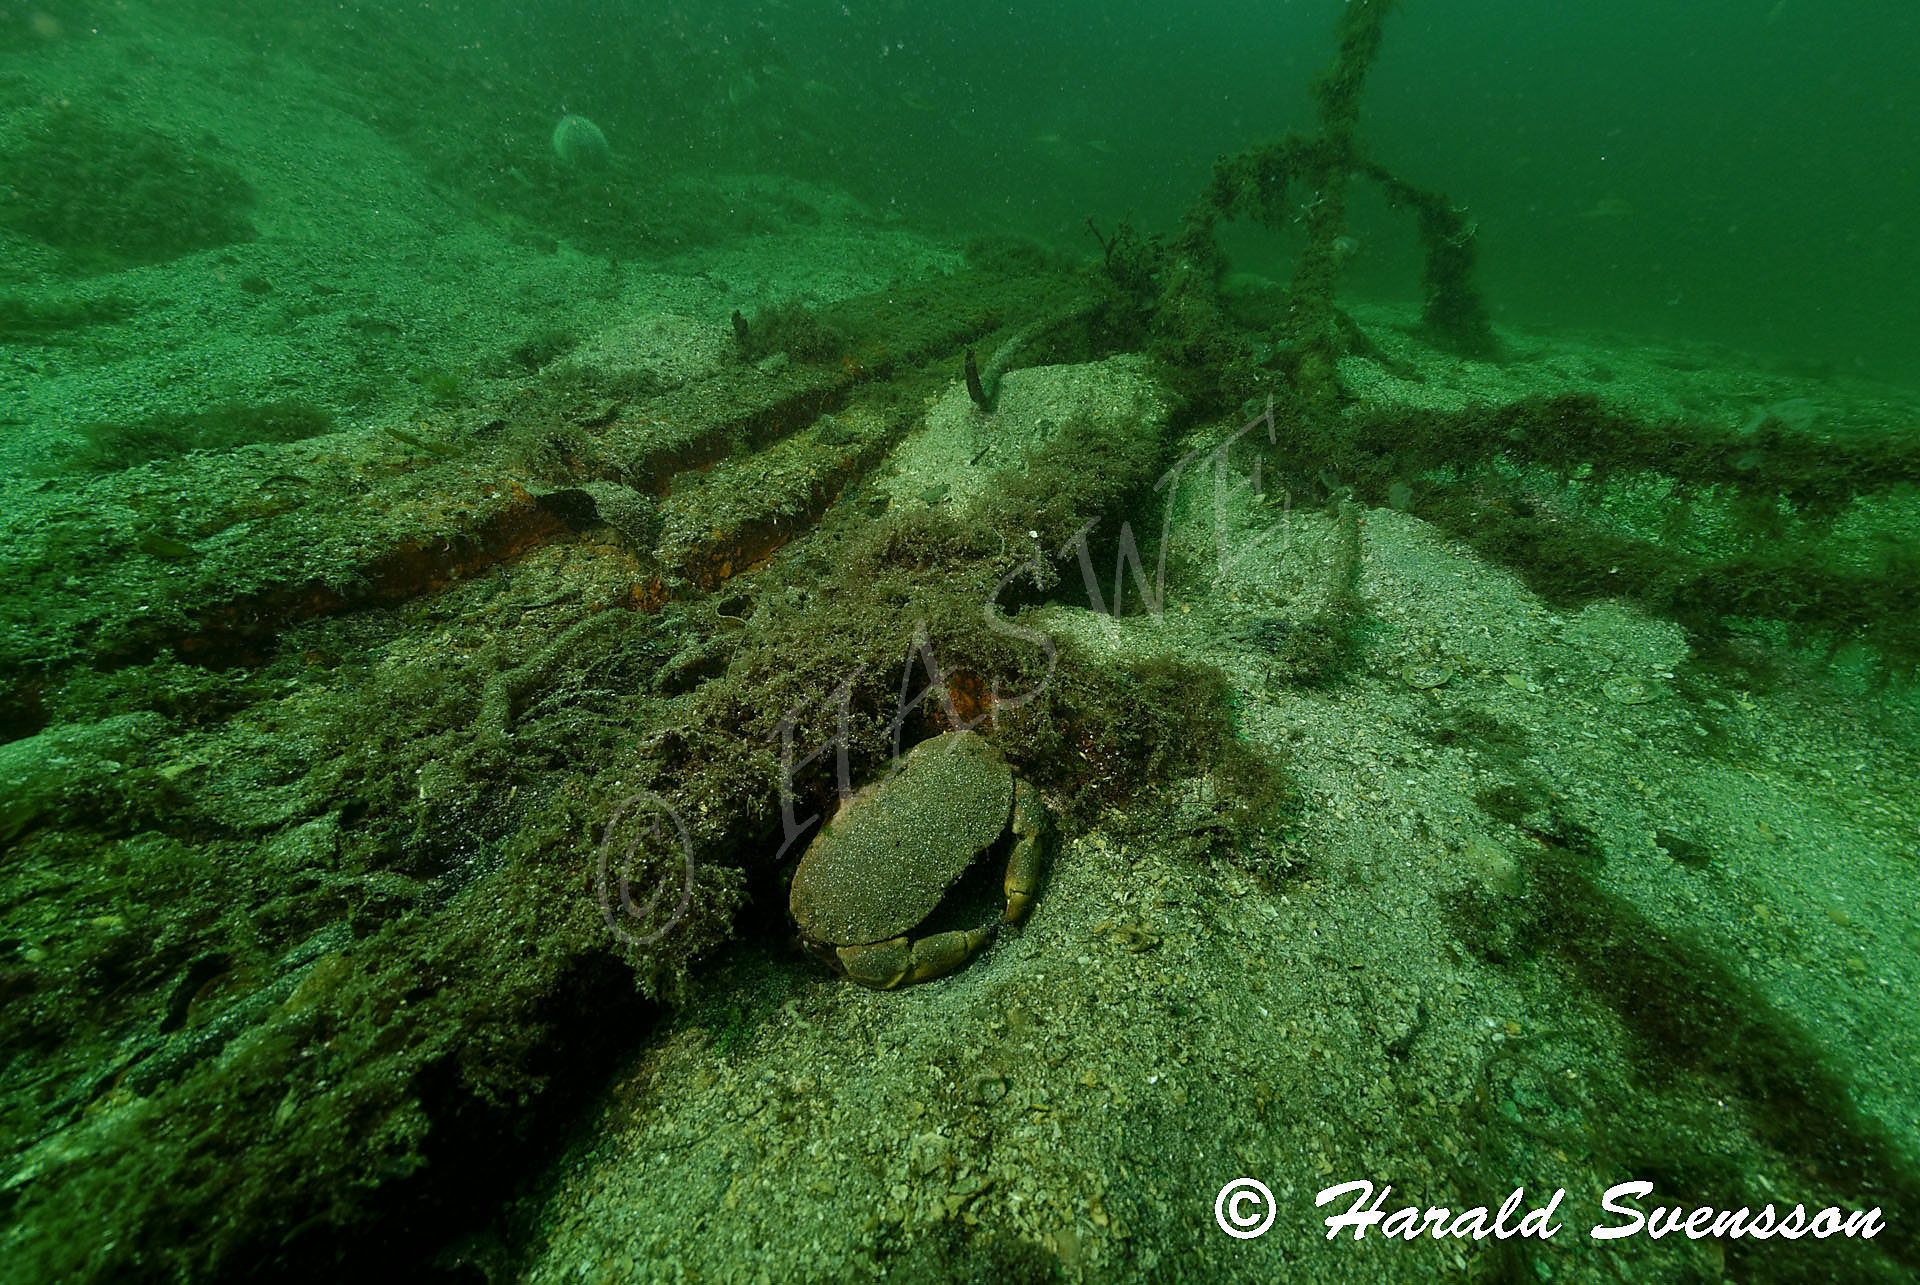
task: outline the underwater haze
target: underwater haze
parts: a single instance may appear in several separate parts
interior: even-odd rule
[[[1920,250],[1919,11],[1869,0],[1000,4],[0,0],[0,1281],[941,1282],[1915,1281],[1920,1267]]]
[[[1920,306],[1920,247],[1910,223],[1920,195],[1912,132],[1920,116],[1920,12],[1871,0],[1741,0],[1677,6],[1650,0],[1549,6],[1481,2],[1405,6],[1370,84],[1363,126],[1371,151],[1411,179],[1443,187],[1481,222],[1485,279],[1497,315],[1513,321],[1698,337],[1758,350],[1819,369],[1915,381]],[[667,164],[729,165],[745,154],[854,188],[873,201],[969,230],[988,225],[1084,248],[1086,218],[1167,227],[1184,211],[1215,158],[1311,122],[1307,85],[1329,51],[1328,4],[1286,3],[1178,8],[1153,3],[930,6],[761,5],[702,7],[695,19],[660,10],[564,3],[492,18],[484,5],[464,9],[473,40],[536,66],[558,102],[619,123],[623,135]],[[1370,211],[1357,233],[1368,254],[1353,270],[1353,288],[1380,297],[1405,297],[1418,270],[1404,231],[1386,211]],[[663,37],[685,51],[669,79],[656,70]]]

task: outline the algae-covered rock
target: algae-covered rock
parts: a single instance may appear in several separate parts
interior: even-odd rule
[[[37,823],[57,816],[73,801],[88,803],[97,812],[103,797],[125,792],[129,785],[116,785],[144,753],[144,747],[164,728],[166,720],[158,714],[143,712],[115,716],[96,723],[52,727],[33,736],[0,745],[0,843],[9,842]]]

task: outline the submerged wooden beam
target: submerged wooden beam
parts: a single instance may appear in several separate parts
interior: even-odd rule
[[[823,362],[731,363],[699,380],[634,399],[585,433],[594,457],[578,476],[533,475],[512,454],[517,412],[509,403],[487,435],[361,430],[216,454],[188,454],[115,473],[53,476],[8,520],[0,548],[0,577],[12,585],[0,610],[0,688],[31,732],[37,695],[67,667],[111,668],[167,654],[214,669],[260,663],[287,626],[318,616],[403,602],[575,534],[591,513],[572,502],[577,484],[605,479],[604,461],[622,460],[618,485],[685,518],[688,505],[670,497],[674,477],[774,448],[787,490],[765,490],[763,513],[738,512],[716,538],[699,540],[678,532],[660,558],[636,550],[636,601],[680,580],[699,589],[765,556],[876,459],[885,431],[863,431],[850,451],[802,435],[825,411],[844,406],[862,388],[923,367],[922,380],[958,370],[964,348],[1008,324],[1058,312],[1063,298],[1085,300],[1087,290],[1062,277],[1014,278],[972,270],[908,283],[821,310],[846,343],[837,358]]]

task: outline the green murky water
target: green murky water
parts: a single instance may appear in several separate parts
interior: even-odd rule
[[[0,13],[0,1281],[336,1279],[351,1272],[502,1281],[1910,1280],[1920,1268],[1920,923],[1915,907],[1920,426],[1914,15],[1872,3],[1344,5],[1038,7],[26,3]],[[810,866],[807,906],[857,904],[864,942],[816,928],[788,891],[822,818],[873,829],[851,888]],[[964,726],[992,742],[967,807],[892,765],[912,745]],[[1382,1222],[1335,1242],[1327,1224],[1366,1182]]]

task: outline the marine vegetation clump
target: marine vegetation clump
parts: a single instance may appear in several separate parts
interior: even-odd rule
[[[858,771],[879,767],[893,756],[896,735],[910,741],[938,729],[950,704],[970,718],[988,684],[998,681],[1006,692],[1029,690],[1044,678],[1044,657],[1037,649],[986,627],[981,605],[993,598],[1004,555],[992,533],[947,511],[929,508],[889,512],[842,542],[830,580],[801,603],[782,598],[761,603],[722,676],[699,692],[706,722],[760,744],[818,746],[841,736],[840,713],[845,710],[848,751]],[[903,691],[930,694],[902,712]]]
[[[101,422],[82,427],[82,441],[60,468],[106,473],[195,451],[220,452],[251,444],[305,440],[334,430],[332,413],[305,401],[290,400],[257,404],[230,403],[201,411],[162,413],[131,421]]]
[[[1920,658],[1920,558],[1896,519],[1849,521],[1876,506],[1901,514],[1920,475],[1920,447],[1896,432],[1853,434],[1842,451],[1825,435],[1768,420],[1751,429],[1639,420],[1589,393],[1570,393],[1452,411],[1379,410],[1333,422],[1301,418],[1293,428],[1299,456],[1325,462],[1362,501],[1387,504],[1397,492],[1417,516],[1517,571],[1545,600],[1569,608],[1604,597],[1629,597],[1688,628],[1699,647],[1714,648],[1748,621],[1781,622],[1796,643],[1833,650],[1850,641],[1868,644],[1876,654],[1876,682],[1908,671]],[[1402,479],[1420,477],[1418,496]]]
[[[1288,847],[1288,838],[1302,811],[1304,795],[1286,764],[1251,748],[1237,736],[1232,685],[1218,667],[1167,655],[1150,655],[1115,663],[1094,658],[1070,641],[1061,642],[1050,687],[1029,716],[999,731],[998,742],[1034,767],[1028,774],[1061,791],[1065,824],[1073,828],[1126,822],[1110,812],[1173,782],[1204,776],[1210,794],[1198,815],[1175,805],[1172,824],[1180,842],[1198,859],[1228,861],[1264,879],[1277,880],[1297,875],[1302,859]],[[1152,831],[1168,823],[1156,807],[1139,813],[1138,822]],[[1042,764],[1079,764],[1072,774]]]
[[[645,996],[672,993],[691,959],[726,936],[740,896],[734,869],[687,866],[679,852],[629,851],[618,821],[634,819],[633,729],[656,703],[649,680],[677,623],[617,610],[556,618],[538,612],[496,647],[399,649],[376,668],[340,670],[318,726],[261,722],[249,746],[246,715],[229,726],[227,753],[247,746],[269,761],[245,803],[203,795],[163,811],[192,832],[193,846],[150,828],[156,818],[107,816],[96,797],[21,823],[38,827],[11,857],[13,888],[46,886],[84,857],[110,915],[36,932],[46,957],[12,974],[0,1038],[34,1060],[37,1081],[66,1086],[57,1145],[36,1152],[36,1178],[13,1192],[13,1210],[36,1234],[10,1246],[17,1271],[35,1279],[97,1279],[112,1275],[235,1278],[381,1252],[367,1226],[387,1218],[432,1241],[467,1208],[501,1201],[515,1174],[536,1163],[577,1093],[606,1074],[625,1037],[658,1013]],[[641,892],[684,877],[688,896],[670,935],[618,949],[590,876],[611,838],[619,873]],[[121,746],[100,743],[122,777],[144,768]],[[102,987],[52,987],[42,978],[90,976]],[[234,785],[253,769],[249,762],[211,768]],[[81,1234],[105,1209],[112,1210],[112,1235]],[[197,1218],[208,1207],[222,1210],[216,1228]]]
[[[1085,763],[1079,789],[1073,794],[1068,810],[1088,822],[1100,807],[1116,804],[1153,785],[1165,783],[1208,767],[1232,738],[1227,679],[1217,668],[1169,656],[1149,656],[1116,664],[1097,662],[1070,643],[1061,645],[1057,681],[1030,736],[1066,758]]]
[[[567,329],[551,328],[535,332],[511,348],[506,354],[507,362],[521,370],[537,372],[573,351],[579,344],[579,337]]]
[[[735,332],[736,342],[742,358],[748,361],[758,361],[782,352],[797,361],[820,363],[834,360],[846,350],[847,342],[843,333],[825,321],[811,308],[797,301],[785,301],[760,308],[748,319],[736,313]]]
[[[1140,495],[1143,479],[1149,485],[1167,449],[1166,438],[1135,418],[1101,421],[1079,415],[1065,423],[1045,445],[1027,457],[1024,467],[1001,470],[979,508],[978,517],[1016,548],[1035,541],[1050,551],[1068,544],[1090,516],[1101,520],[1097,532],[1116,530]]]
[[[1349,189],[1355,176],[1380,183],[1390,203],[1415,211],[1425,257],[1423,318],[1430,337],[1449,350],[1480,359],[1497,355],[1492,330],[1472,276],[1476,225],[1441,194],[1412,185],[1368,158],[1356,136],[1361,90],[1380,48],[1392,0],[1356,0],[1341,10],[1335,58],[1314,84],[1317,132],[1291,135],[1217,162],[1208,186],[1188,211],[1176,236],[1166,246],[1127,238],[1124,224],[1111,240],[1100,236],[1106,273],[1123,292],[1145,298],[1144,283],[1152,282],[1153,351],[1177,386],[1206,406],[1231,407],[1258,390],[1261,366],[1278,369],[1306,413],[1318,417],[1334,413],[1343,399],[1336,362],[1366,340],[1335,304],[1335,287],[1345,238]],[[1228,265],[1215,235],[1219,222],[1242,218],[1274,230],[1303,226],[1306,235],[1288,288],[1286,309],[1274,335],[1252,336],[1234,323],[1220,296]]]
[[[1665,1190],[1686,1190],[1697,1204],[1725,1209],[1759,1206],[1774,1197],[1765,1174],[1793,1173],[1808,1207],[1882,1208],[1890,1229],[1920,1208],[1920,1191],[1902,1141],[1858,1104],[1848,1074],[1799,1015],[1725,963],[1725,947],[1654,921],[1601,878],[1598,841],[1556,817],[1552,833],[1536,833],[1523,893],[1514,896],[1475,881],[1445,898],[1445,921],[1467,951],[1518,980],[1559,973],[1570,991],[1592,997],[1598,1013],[1569,1013],[1553,1029],[1514,1040],[1481,1071],[1486,1081],[1462,1096],[1473,1164],[1457,1169],[1463,1179],[1497,1161],[1495,1173],[1524,1172],[1569,1147],[1600,1158],[1601,1170],[1642,1174]],[[1809,1240],[1742,1252],[1728,1240],[1728,1264],[1752,1279],[1883,1279],[1886,1261],[1863,1241]],[[1564,1047],[1565,1042],[1586,1043],[1596,1016],[1629,1032],[1637,1071],[1569,1078],[1566,1065],[1596,1066],[1617,1055]],[[1884,1252],[1911,1267],[1920,1250],[1909,1233]],[[1553,1103],[1553,1109],[1513,1110],[1514,1102]]]
[[[1086,222],[1087,230],[1100,245],[1102,252],[1102,270],[1107,278],[1136,309],[1145,311],[1151,308],[1160,291],[1160,275],[1168,252],[1163,238],[1159,234],[1143,235],[1127,220],[1122,221],[1111,236],[1104,235],[1090,216]]]
[[[27,297],[0,294],[0,343],[28,345],[63,346],[76,342],[69,334],[96,325],[119,322],[136,312],[133,302],[114,295],[94,297]]]
[[[1360,171],[1378,183],[1392,206],[1412,208],[1418,220],[1418,232],[1424,256],[1422,318],[1429,338],[1460,355],[1481,360],[1498,357],[1499,345],[1473,275],[1477,257],[1477,226],[1471,218],[1439,193],[1414,186],[1372,162],[1366,162]]]
[[[592,916],[551,913],[579,901],[571,823],[537,817],[485,881],[451,896],[424,887],[382,896],[382,881],[351,870],[352,840],[322,820],[323,845],[227,841],[224,862],[156,834],[42,850],[40,859],[85,859],[114,904],[131,908],[158,894],[194,913],[143,926],[129,913],[73,942],[52,942],[59,968],[81,968],[115,992],[114,1008],[77,1014],[71,1006],[93,988],[46,988],[8,1018],[10,1050],[44,1045],[51,1029],[104,1029],[120,1038],[59,1076],[76,1087],[58,1149],[39,1151],[35,1179],[14,1191],[12,1213],[35,1233],[10,1245],[12,1269],[25,1279],[74,1280],[132,1276],[209,1279],[288,1274],[372,1246],[354,1239],[378,1218],[401,1217],[433,1236],[461,1202],[499,1200],[511,1180],[502,1153],[526,1154],[558,1120],[559,1103],[607,1071],[616,1028],[650,1019]],[[111,1211],[112,1234],[100,1235],[102,1210]],[[433,1188],[415,1180],[429,1169],[439,1174]]]
[[[996,714],[996,739],[1025,773],[1072,794],[1092,776],[1104,784],[1147,781],[1202,738],[1167,732],[1166,710],[1197,708],[1175,695],[1191,678],[1168,677],[1144,703],[1132,703],[1090,663],[1020,623],[1021,612],[1080,579],[1060,574],[1055,558],[1073,561],[1073,538],[1095,517],[1112,533],[1165,467],[1166,435],[1130,418],[1109,424],[1086,419],[1069,424],[1019,465],[1000,472],[979,499],[962,509],[907,507],[864,521],[838,544],[823,582],[801,601],[783,596],[761,602],[724,672],[699,691],[701,721],[757,744],[817,747],[844,737],[855,776],[879,768],[905,744],[959,722]],[[800,787],[803,797],[832,787],[832,772],[815,764]],[[1099,771],[1070,751],[1069,737],[1089,733]],[[1085,694],[1087,718],[1066,712],[1074,690]],[[1108,718],[1089,712],[1102,698],[1121,702]]]
[[[185,254],[251,239],[255,233],[246,213],[255,201],[251,187],[238,169],[204,149],[192,148],[155,129],[115,123],[86,109],[68,107],[49,112],[9,131],[12,141],[0,149],[0,187],[10,194],[0,205],[0,224],[62,251],[83,271],[101,271],[165,261]]]
[[[1236,736],[1224,739],[1213,757],[1214,809],[1227,858],[1270,882],[1299,876],[1307,866],[1306,858],[1292,845],[1291,835],[1306,809],[1306,793],[1285,763],[1258,752]]]
[[[165,764],[162,716],[134,714],[59,739],[70,764],[37,816],[25,815],[8,868],[8,897],[53,909],[36,890],[67,882],[78,860],[106,912],[82,924],[52,920],[32,927],[37,956],[9,965],[0,1040],[60,1096],[42,1114],[60,1126],[52,1145],[32,1149],[34,1178],[11,1192],[12,1212],[36,1234],[9,1246],[15,1271],[35,1279],[95,1279],[131,1273],[198,1278],[255,1274],[265,1263],[328,1262],[369,1219],[403,1209],[430,1222],[441,1216],[410,1178],[430,1166],[455,1174],[467,1195],[510,1180],[497,1149],[520,1150],[568,1094],[606,1069],[611,1025],[646,1021],[650,1011],[605,945],[604,926],[577,880],[595,837],[588,790],[561,792],[562,760],[590,762],[598,711],[629,692],[635,636],[606,626],[558,635],[577,649],[586,672],[557,676],[546,653],[466,685],[408,656],[339,695],[340,735],[359,757],[346,775],[325,731],[238,720],[204,752],[247,759],[208,767],[236,789],[231,801],[148,769]],[[530,806],[506,824],[469,794],[451,834],[468,860],[431,870],[389,840],[400,809],[442,810],[462,782],[419,770],[461,749],[476,708],[512,737],[511,756],[471,762],[476,791],[510,780]],[[704,885],[684,942],[709,942],[728,905],[725,887]],[[139,797],[148,778],[187,797],[153,804]],[[112,1210],[112,1235],[83,1232]],[[92,979],[84,988],[51,984],[68,975]],[[197,1216],[208,1207],[223,1211],[212,1228]]]
[[[621,610],[590,612],[560,629],[528,629],[504,636],[469,656],[410,657],[382,666],[358,686],[359,700],[344,692],[317,734],[328,750],[315,771],[315,782],[330,797],[348,799],[365,835],[378,841],[382,862],[418,878],[442,874],[484,858],[490,845],[503,840],[527,799],[548,791],[557,765],[604,762],[626,738],[626,720],[668,652],[657,619]]]
[[[417,387],[430,402],[442,406],[450,406],[458,403],[465,393],[468,383],[466,377],[458,370],[436,365],[424,364],[408,369],[405,377],[407,382]]]

